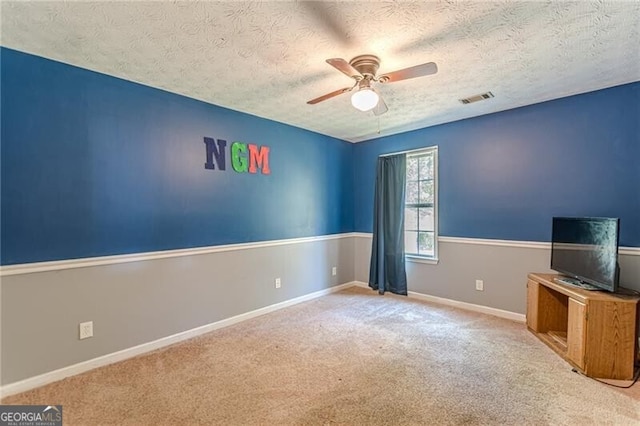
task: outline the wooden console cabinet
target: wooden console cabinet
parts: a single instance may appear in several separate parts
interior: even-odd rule
[[[637,343],[637,314],[639,297],[635,295],[614,294],[601,291],[590,291],[553,281],[560,275],[536,273],[528,274],[527,292],[527,326],[533,333],[562,357],[586,375],[591,377],[611,379],[630,380],[634,378],[634,367],[638,352]]]

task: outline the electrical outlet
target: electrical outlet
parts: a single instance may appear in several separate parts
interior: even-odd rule
[[[281,288],[281,280],[280,278],[276,278],[275,281],[275,287],[276,289]]]
[[[88,338],[93,337],[93,323],[94,322],[90,321],[88,322],[84,322],[79,324],[79,339],[84,339]]]
[[[483,291],[483,280],[476,280],[476,290],[481,291]]]
[[[332,276],[336,276],[337,274],[337,267],[335,266],[333,267],[332,268]]]

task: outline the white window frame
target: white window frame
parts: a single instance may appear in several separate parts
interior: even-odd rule
[[[438,167],[439,165],[438,146],[432,146],[404,152],[407,158],[421,155],[425,153],[432,153],[434,160],[434,173],[433,177],[434,185],[434,200],[433,204],[434,220],[434,252],[433,256],[414,254],[404,254],[407,261],[432,264],[438,264],[438,253],[439,205],[438,186],[439,178]],[[405,201],[405,205],[403,208],[407,206]]]

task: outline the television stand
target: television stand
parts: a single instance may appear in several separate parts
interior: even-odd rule
[[[556,280],[562,276],[554,274],[532,273],[528,275],[527,292],[527,326],[535,335],[563,358],[587,376],[606,379],[629,380],[634,379],[634,366],[638,355],[637,334],[637,315],[640,296],[636,295],[589,291],[572,285],[568,285]]]

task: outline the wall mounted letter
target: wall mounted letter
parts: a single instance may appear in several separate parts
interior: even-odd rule
[[[217,139],[217,148],[216,143],[213,138],[204,137],[204,141],[206,148],[206,158],[205,169],[209,169],[214,170],[215,166],[213,160],[215,156],[215,162],[220,170],[224,171],[226,168],[225,156],[226,140]]]
[[[262,174],[270,174],[269,161],[269,155],[270,149],[266,146],[262,146],[258,148],[258,146],[253,144],[248,144],[250,160],[249,173],[257,173],[257,167],[261,168]]]
[[[246,144],[239,142],[233,142],[231,146],[231,150],[232,166],[235,171],[241,173],[247,172],[248,166],[248,161],[246,155],[247,148]]]

